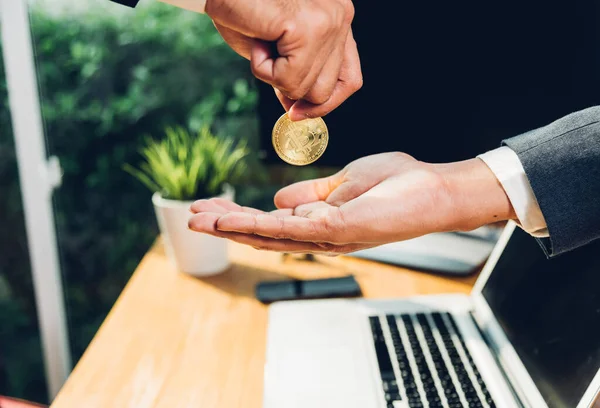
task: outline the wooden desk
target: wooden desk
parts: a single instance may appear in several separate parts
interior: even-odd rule
[[[313,262],[282,258],[280,254],[260,252],[248,247],[232,244],[231,249],[234,264],[226,273],[210,278],[198,279],[176,272],[167,260],[159,242],[144,258],[100,329],[51,407],[56,408],[155,408],[260,408],[262,403],[267,315],[267,308],[254,298],[254,287],[258,281],[267,279],[332,277],[354,274],[362,287],[365,297],[379,298],[450,292],[468,294],[477,276],[450,279],[352,258],[341,257],[335,258],[319,257]]]

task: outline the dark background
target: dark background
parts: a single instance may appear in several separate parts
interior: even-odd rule
[[[477,2],[469,0],[460,2],[434,1],[410,1],[377,3],[355,0],[356,14],[353,27],[360,54],[364,80],[364,87],[325,119],[331,134],[328,149],[316,165],[341,166],[365,154],[401,150],[425,161],[442,162],[466,159],[499,146],[501,140],[549,123],[571,112],[600,103],[600,66],[599,5],[592,1],[527,1]],[[261,130],[262,142],[269,164],[279,161],[270,145],[271,128],[283,111],[269,86],[259,85]]]

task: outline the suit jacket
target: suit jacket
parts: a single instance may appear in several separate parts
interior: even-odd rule
[[[600,237],[600,105],[570,114],[548,125],[503,141],[503,143],[516,152],[520,159],[547,224],[550,238],[539,240],[548,256],[554,256],[578,247]]]

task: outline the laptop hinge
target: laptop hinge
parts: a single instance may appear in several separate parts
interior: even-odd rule
[[[497,348],[486,333],[481,329],[474,315],[475,312],[473,310],[469,312],[469,314],[473,322],[491,353],[504,379],[507,384],[512,395],[521,408],[527,408],[527,406],[520,397],[503,365],[501,359],[500,361],[499,354]]]

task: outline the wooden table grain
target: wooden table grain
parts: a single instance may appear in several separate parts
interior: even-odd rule
[[[221,275],[200,279],[177,272],[167,259],[159,240],[141,262],[93,340],[51,406],[57,408],[260,408],[262,403],[266,332],[268,309],[254,298],[254,289],[257,282],[291,277],[303,279],[355,275],[366,298],[385,298],[438,293],[469,293],[477,275],[461,278],[449,278],[348,257],[316,257],[313,262],[261,251],[231,243],[232,267]]]

